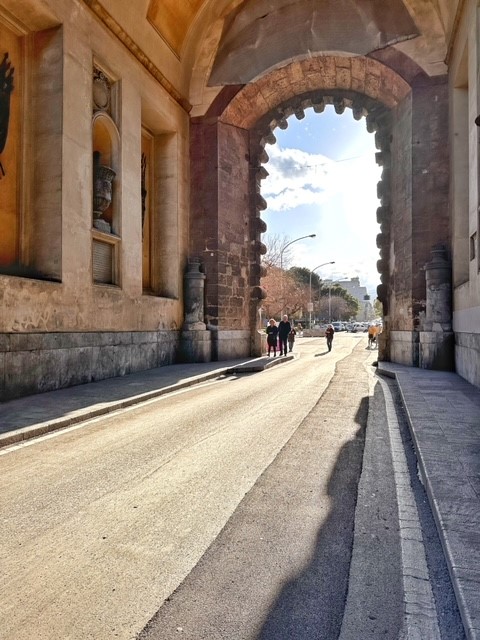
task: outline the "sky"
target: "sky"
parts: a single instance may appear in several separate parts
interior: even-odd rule
[[[376,210],[380,204],[377,198],[377,184],[380,179],[382,168],[376,165],[374,135],[367,132],[365,118],[355,122],[351,109],[346,108],[344,114],[338,116],[331,105],[320,115],[310,109],[305,110],[305,118],[301,120],[290,116],[287,130],[275,129],[276,144],[264,147],[270,159],[264,166],[270,175],[262,183],[261,192],[267,203],[267,209],[261,213],[267,225],[267,231],[261,239],[268,246],[269,235],[291,240],[314,233],[316,237],[294,242],[288,249],[290,258],[284,267],[304,267],[312,269],[325,262],[336,261],[314,271],[323,280],[337,280],[359,277],[361,285],[366,286],[373,299],[376,295],[376,288],[380,281],[376,266],[380,254],[375,241],[380,228],[376,221]]]

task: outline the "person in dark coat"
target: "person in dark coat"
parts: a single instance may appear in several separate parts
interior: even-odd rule
[[[332,344],[335,332],[334,328],[332,324],[329,324],[326,329],[325,331],[325,335],[327,343],[328,351],[330,352],[332,348]]]
[[[268,356],[270,356],[271,350],[273,347],[274,357],[276,356],[277,344],[278,328],[274,319],[273,318],[269,320],[269,323],[266,328],[267,338],[268,352]]]
[[[280,355],[287,355],[287,345],[288,337],[292,329],[290,322],[288,320],[288,316],[284,315],[281,322],[279,323],[278,330],[278,335],[280,350]]]

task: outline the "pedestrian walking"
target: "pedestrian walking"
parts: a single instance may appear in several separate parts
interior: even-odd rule
[[[266,328],[267,337],[268,353],[269,357],[271,353],[272,348],[273,350],[274,357],[276,356],[277,344],[278,330],[278,326],[273,318],[269,320],[269,323]]]
[[[377,344],[378,326],[374,323],[370,323],[369,327],[368,328],[368,347],[369,349],[374,348]]]
[[[294,343],[295,341],[296,331],[294,327],[292,325],[292,328],[289,334],[288,335],[288,342],[289,352],[292,352]]]
[[[325,332],[325,336],[326,338],[328,351],[330,352],[332,348],[332,344],[334,336],[335,331],[333,325],[329,324],[326,329]]]
[[[288,337],[292,328],[292,327],[288,319],[288,315],[284,315],[278,326],[278,337],[279,341],[280,355],[287,355],[287,345]]]

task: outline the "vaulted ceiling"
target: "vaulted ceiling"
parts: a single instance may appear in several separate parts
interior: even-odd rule
[[[194,107],[194,112],[203,113],[215,95],[226,85],[247,83],[293,60],[328,54],[352,56],[378,55],[379,51],[396,50],[409,58],[428,75],[446,74],[449,44],[456,25],[456,15],[461,0],[329,0],[135,0],[83,0],[88,5],[100,4],[119,22],[128,34],[166,74],[169,80]]]

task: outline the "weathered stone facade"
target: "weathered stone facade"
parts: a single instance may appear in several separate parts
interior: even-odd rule
[[[4,91],[0,108],[9,125],[0,161],[0,400],[175,362],[250,356],[259,353],[256,325],[263,292],[261,286],[264,224],[261,185],[269,166],[264,144],[274,140],[275,130],[311,106],[320,116],[327,103],[340,113],[347,108],[374,133],[383,177],[378,186],[379,297],[385,308],[385,329],[380,357],[415,366],[452,366],[469,380],[480,385],[479,329],[480,323],[478,201],[478,101],[477,8],[474,0],[431,3],[427,8],[421,0],[384,0],[382,21],[367,15],[369,28],[358,19],[352,22],[342,6],[333,13],[321,3],[247,2],[240,0],[199,0],[178,11],[173,0],[141,0],[134,4],[117,0],[0,0],[0,42]],[[439,338],[428,324],[425,266],[437,244],[442,244],[452,265],[454,353],[438,355]],[[185,273],[193,260],[200,260],[204,277],[204,328],[185,327],[188,304],[184,305]],[[100,184],[93,160],[110,169],[111,185]],[[98,204],[102,186],[111,199]],[[294,24],[298,38],[284,37]],[[302,31],[309,22],[315,29]]]

